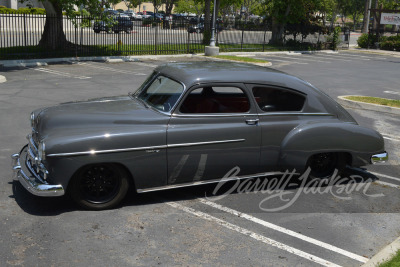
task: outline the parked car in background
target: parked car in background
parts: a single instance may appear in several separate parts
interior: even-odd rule
[[[143,12],[137,12],[137,15],[138,13],[141,17],[143,19],[141,20],[149,18],[152,16],[150,15],[146,13],[146,14]]]
[[[133,29],[133,24],[129,17],[121,14],[117,16],[113,16],[113,21],[114,21],[112,25],[104,21],[99,21],[94,23],[93,28],[93,29],[95,33],[99,33],[102,31],[104,31],[108,33],[111,31],[115,32],[113,33],[118,33],[123,31],[127,33],[130,33]]]
[[[204,31],[204,23],[200,23],[196,25],[193,25],[189,26],[188,31],[190,33],[203,33]],[[222,23],[218,23],[217,21],[216,26],[216,30],[217,32],[221,32],[223,30]]]
[[[273,69],[238,63],[214,62],[187,62],[168,64],[156,68],[135,93],[124,96],[102,98],[78,102],[72,102],[34,110],[30,116],[31,131],[28,136],[28,144],[13,156],[13,169],[21,184],[34,195],[51,197],[69,194],[75,202],[84,208],[97,210],[115,207],[125,197],[130,187],[139,193],[219,182],[223,178],[227,180],[248,179],[288,170],[300,172],[309,171],[311,177],[327,179],[347,166],[358,167],[386,161],[388,157],[384,147],[384,139],[377,131],[360,126],[348,112],[326,94],[303,80]],[[232,176],[227,176],[233,169],[240,170]]]

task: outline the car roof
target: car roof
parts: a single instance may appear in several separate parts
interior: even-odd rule
[[[296,77],[271,68],[254,65],[232,62],[181,62],[179,63],[170,63],[160,66],[155,70],[182,82],[189,88],[195,84],[208,83],[256,83],[267,84],[295,89],[307,94],[317,90],[317,89],[308,83]]]

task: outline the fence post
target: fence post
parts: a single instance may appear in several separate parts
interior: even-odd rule
[[[242,24],[242,28],[241,43],[241,50],[243,50],[243,46],[244,32],[244,27]]]
[[[75,30],[74,33],[75,31],[75,57],[78,57],[78,43],[77,38],[78,40],[77,31],[77,21],[75,17],[75,22],[74,26]]]
[[[158,53],[158,48],[157,50],[158,46],[158,26],[156,23],[155,36],[155,55],[159,54]]]
[[[24,45],[26,49],[27,46],[27,39],[26,24],[26,14],[24,14]]]
[[[190,33],[188,29],[187,33],[187,37],[188,35],[187,40],[187,54],[189,54],[190,46]]]
[[[120,32],[119,30],[117,34],[118,34],[118,55],[121,55],[121,46],[122,44]]]
[[[263,47],[262,51],[265,52],[265,43],[266,37],[267,27],[265,26],[264,34],[263,43]]]

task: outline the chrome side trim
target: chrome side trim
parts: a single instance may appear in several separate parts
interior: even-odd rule
[[[216,179],[201,181],[191,182],[174,185],[168,185],[150,188],[141,189],[137,189],[137,192],[140,193],[150,192],[157,191],[172,189],[186,187],[193,186],[202,185],[221,182],[225,182],[239,180],[255,178],[261,177],[265,176],[280,175],[284,174],[284,172],[265,172],[267,173],[262,173],[245,176],[231,177],[226,178]]]
[[[385,152],[378,154],[372,155],[371,158],[371,163],[374,164],[384,163],[388,161],[388,154],[385,150]]]
[[[46,156],[49,157],[53,157],[72,156],[87,155],[91,155],[107,153],[115,153],[119,152],[136,151],[147,150],[160,149],[164,149],[168,147],[166,145],[162,145],[160,146],[138,147],[134,148],[132,148],[114,149],[106,150],[94,150],[78,152],[58,153],[50,154]]]
[[[229,140],[211,141],[203,142],[187,143],[175,144],[156,146],[143,147],[127,148],[120,149],[100,150],[93,150],[80,152],[58,153],[50,154],[46,156],[48,157],[55,157],[72,156],[87,155],[91,155],[109,153],[125,152],[132,151],[154,150],[170,148],[182,147],[186,147],[202,145],[217,144],[225,143],[242,142],[246,140],[244,139],[237,139],[233,140]]]
[[[336,116],[336,115],[329,113],[311,113],[295,112],[289,113],[291,112],[270,112],[268,113],[260,113],[256,114],[252,113],[239,113],[219,114],[173,114],[172,117],[236,117],[255,116]]]
[[[270,113],[261,113],[257,115],[262,116],[336,116],[336,115],[329,113],[307,113],[297,112],[293,113],[285,112],[272,112]]]
[[[244,139],[236,139],[232,140],[228,140],[214,141],[203,142],[187,143],[175,144],[167,145],[167,148],[186,147],[193,146],[203,145],[214,144],[228,143],[241,142],[245,141],[245,139]]]
[[[233,113],[235,114],[230,113],[228,114],[173,114],[172,117],[183,117],[181,118],[188,117],[188,118],[195,117],[239,117],[252,116],[256,116],[259,114],[241,113]]]

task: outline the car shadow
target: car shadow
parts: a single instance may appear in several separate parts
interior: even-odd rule
[[[166,203],[164,202],[192,200],[199,198],[220,196],[227,193],[231,195],[251,193],[257,193],[258,189],[254,187],[244,193],[237,190],[230,191],[232,187],[237,187],[239,181],[230,181],[225,183],[216,190],[217,184],[211,184],[151,192],[139,194],[131,190],[125,199],[119,207],[130,207]],[[26,191],[18,180],[11,181],[13,195],[8,197],[15,199],[16,203],[20,206],[22,210],[31,215],[40,216],[54,216],[82,209],[75,205],[69,196],[55,197],[41,197],[35,196]],[[340,179],[341,186],[350,183],[360,183],[373,182],[379,179],[374,175],[365,171],[365,169],[351,170],[348,169],[342,177],[346,177],[355,176],[355,178],[349,179]],[[292,176],[289,184],[284,184],[279,188],[274,188],[274,190],[296,190],[304,185],[304,180],[299,176]],[[258,178],[260,183],[269,183],[272,179],[276,179],[277,175],[273,177],[262,177]],[[311,178],[307,178],[306,187],[315,187],[317,183],[308,183]],[[333,185],[327,182],[325,183],[320,183],[316,186],[324,187]],[[247,180],[241,180],[242,183]]]

